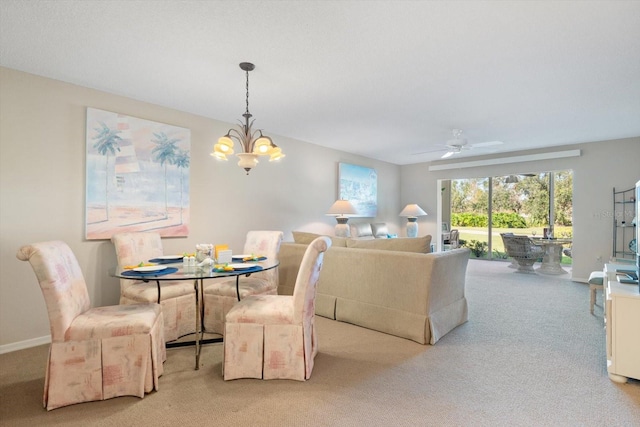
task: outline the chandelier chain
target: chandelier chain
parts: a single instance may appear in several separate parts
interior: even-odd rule
[[[245,71],[246,75],[246,114],[250,114],[249,111],[249,70]]]

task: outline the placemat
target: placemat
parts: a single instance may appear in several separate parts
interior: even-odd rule
[[[168,264],[179,263],[183,262],[183,259],[182,258],[176,259],[167,259],[156,258],[148,260],[148,262],[159,264]]]
[[[178,271],[178,268],[173,267],[169,267],[162,270],[157,271],[141,272],[131,270],[122,272],[122,276],[128,276],[136,278],[147,277],[160,276],[174,273]]]

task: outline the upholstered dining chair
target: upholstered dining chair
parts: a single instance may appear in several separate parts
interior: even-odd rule
[[[314,359],[318,350],[318,343],[315,325],[315,306],[316,290],[322,266],[324,253],[331,245],[331,239],[322,235],[311,242],[304,253],[294,287],[293,295],[266,295],[250,296],[237,303],[227,314],[225,325],[225,332],[223,358],[223,375],[225,380],[241,378],[281,379],[290,379],[304,381],[310,378],[314,365]]]
[[[195,287],[191,281],[160,281],[160,303],[162,307],[164,319],[164,332],[166,341],[173,341],[181,337],[195,332],[196,328]],[[163,255],[163,248],[160,234],[155,232],[132,232],[114,234],[111,239],[115,247],[117,261],[120,266],[135,265]],[[158,287],[156,282],[152,280],[147,282],[133,279],[120,279],[120,304],[158,303]]]
[[[204,312],[204,324],[206,332],[224,334],[224,323],[227,312],[241,299],[251,295],[276,295],[278,286],[278,268],[262,272],[253,273],[248,277],[240,277],[238,284],[239,298],[236,289],[236,279],[226,280],[216,280],[205,283],[203,292]],[[249,255],[264,256],[270,259],[277,259],[283,237],[283,231],[249,231],[246,236],[243,253]]]
[[[90,308],[90,301],[85,280],[75,255],[66,243],[59,241],[48,241],[20,247],[16,258],[30,263],[40,285],[45,301],[50,322],[51,340],[46,370],[43,404],[47,410],[82,402],[101,400],[127,395],[143,397],[145,393],[158,389],[158,378],[163,372],[163,363],[166,358],[162,310],[159,304],[124,305]]]

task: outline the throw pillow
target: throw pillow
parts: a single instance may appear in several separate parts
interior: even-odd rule
[[[431,234],[423,237],[411,238],[377,239],[369,240],[347,239],[347,247],[352,248],[373,249],[397,251],[421,253],[430,253]]]
[[[386,224],[384,223],[371,223],[371,227],[373,234],[374,238],[387,238],[388,232],[388,228]]]
[[[373,237],[372,229],[371,228],[371,224],[367,223],[355,223],[351,225],[351,235],[356,238],[369,237]]]

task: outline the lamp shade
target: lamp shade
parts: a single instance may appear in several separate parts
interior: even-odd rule
[[[404,217],[414,218],[420,216],[427,216],[428,214],[420,207],[416,204],[409,204],[400,212],[399,216]]]
[[[342,217],[348,215],[352,215],[357,214],[357,211],[351,202],[347,200],[337,200],[330,208],[326,215],[337,216]]]

